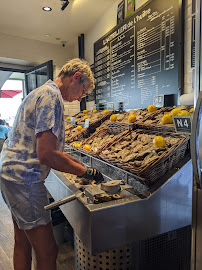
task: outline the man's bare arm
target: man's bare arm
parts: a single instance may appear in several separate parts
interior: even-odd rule
[[[83,175],[85,171],[85,167],[82,162],[79,161],[74,158],[73,158],[65,153],[56,150],[57,141],[57,137],[53,134],[51,130],[49,130],[44,132],[37,134],[37,153],[40,163],[48,166],[49,167],[59,171],[70,173],[76,175],[81,176]]]
[[[73,157],[72,156],[67,154],[67,153],[64,152],[64,154],[68,156],[69,158],[75,162],[79,163],[79,164],[83,165],[83,163],[77,159]]]

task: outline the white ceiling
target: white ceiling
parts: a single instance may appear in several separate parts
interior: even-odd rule
[[[115,0],[69,0],[69,4],[64,11],[60,11],[63,1],[59,0],[2,0],[0,8],[0,32],[7,34],[46,42],[54,44],[61,44],[61,41],[67,41],[66,46],[78,43],[78,37],[81,34],[86,34],[93,26],[102,15],[110,6]],[[42,9],[43,6],[50,6],[53,10],[50,12],[44,12]],[[46,37],[45,34],[50,34],[52,37]],[[55,38],[61,39],[59,41]]]

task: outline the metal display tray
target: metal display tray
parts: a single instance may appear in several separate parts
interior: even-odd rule
[[[139,189],[138,192],[145,195],[143,198],[134,195],[120,200],[96,204],[90,204],[84,201],[81,197],[60,207],[66,217],[73,228],[75,232],[92,255],[115,248],[131,244],[139,240],[141,240],[186,226],[191,225],[192,201],[192,166],[190,156],[186,155],[184,159],[180,162],[161,179],[149,189],[141,186],[136,185]],[[76,188],[64,175],[52,169],[45,182],[46,186],[48,190],[55,200],[59,200],[76,193]],[[106,169],[109,164],[97,163],[96,159],[85,156],[80,157],[86,159],[86,163],[92,162],[90,165],[103,170],[112,170],[112,168]],[[129,183],[130,174],[126,179]],[[124,175],[125,171],[119,170]],[[110,177],[114,175],[112,171]],[[71,149],[65,149],[68,151]],[[117,178],[116,174],[114,177]]]

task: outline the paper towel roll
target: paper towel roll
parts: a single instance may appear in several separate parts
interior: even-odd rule
[[[181,95],[179,100],[181,105],[194,105],[194,92],[191,93],[187,94],[185,94]]]

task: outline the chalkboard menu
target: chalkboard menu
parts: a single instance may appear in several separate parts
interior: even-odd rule
[[[195,66],[195,37],[196,23],[195,18],[196,20],[195,16],[196,17],[195,13],[196,11],[196,2],[193,0],[192,3],[192,21],[191,36],[191,67],[194,68]]]
[[[86,98],[87,103],[88,102],[96,100],[95,99],[95,88],[91,91],[92,92],[88,94]],[[94,76],[94,64],[93,64],[91,65],[90,66],[90,67],[92,71]]]
[[[119,24],[94,44],[94,73],[96,80],[96,105],[104,104],[106,108],[110,104],[114,103],[114,108],[118,110],[119,102],[123,102],[124,109],[143,108],[153,103],[153,96],[158,95],[179,94],[179,84],[180,46],[180,33],[181,29],[180,20],[180,9],[178,0],[154,0],[147,2],[144,6],[129,17],[125,19],[123,23]]]

